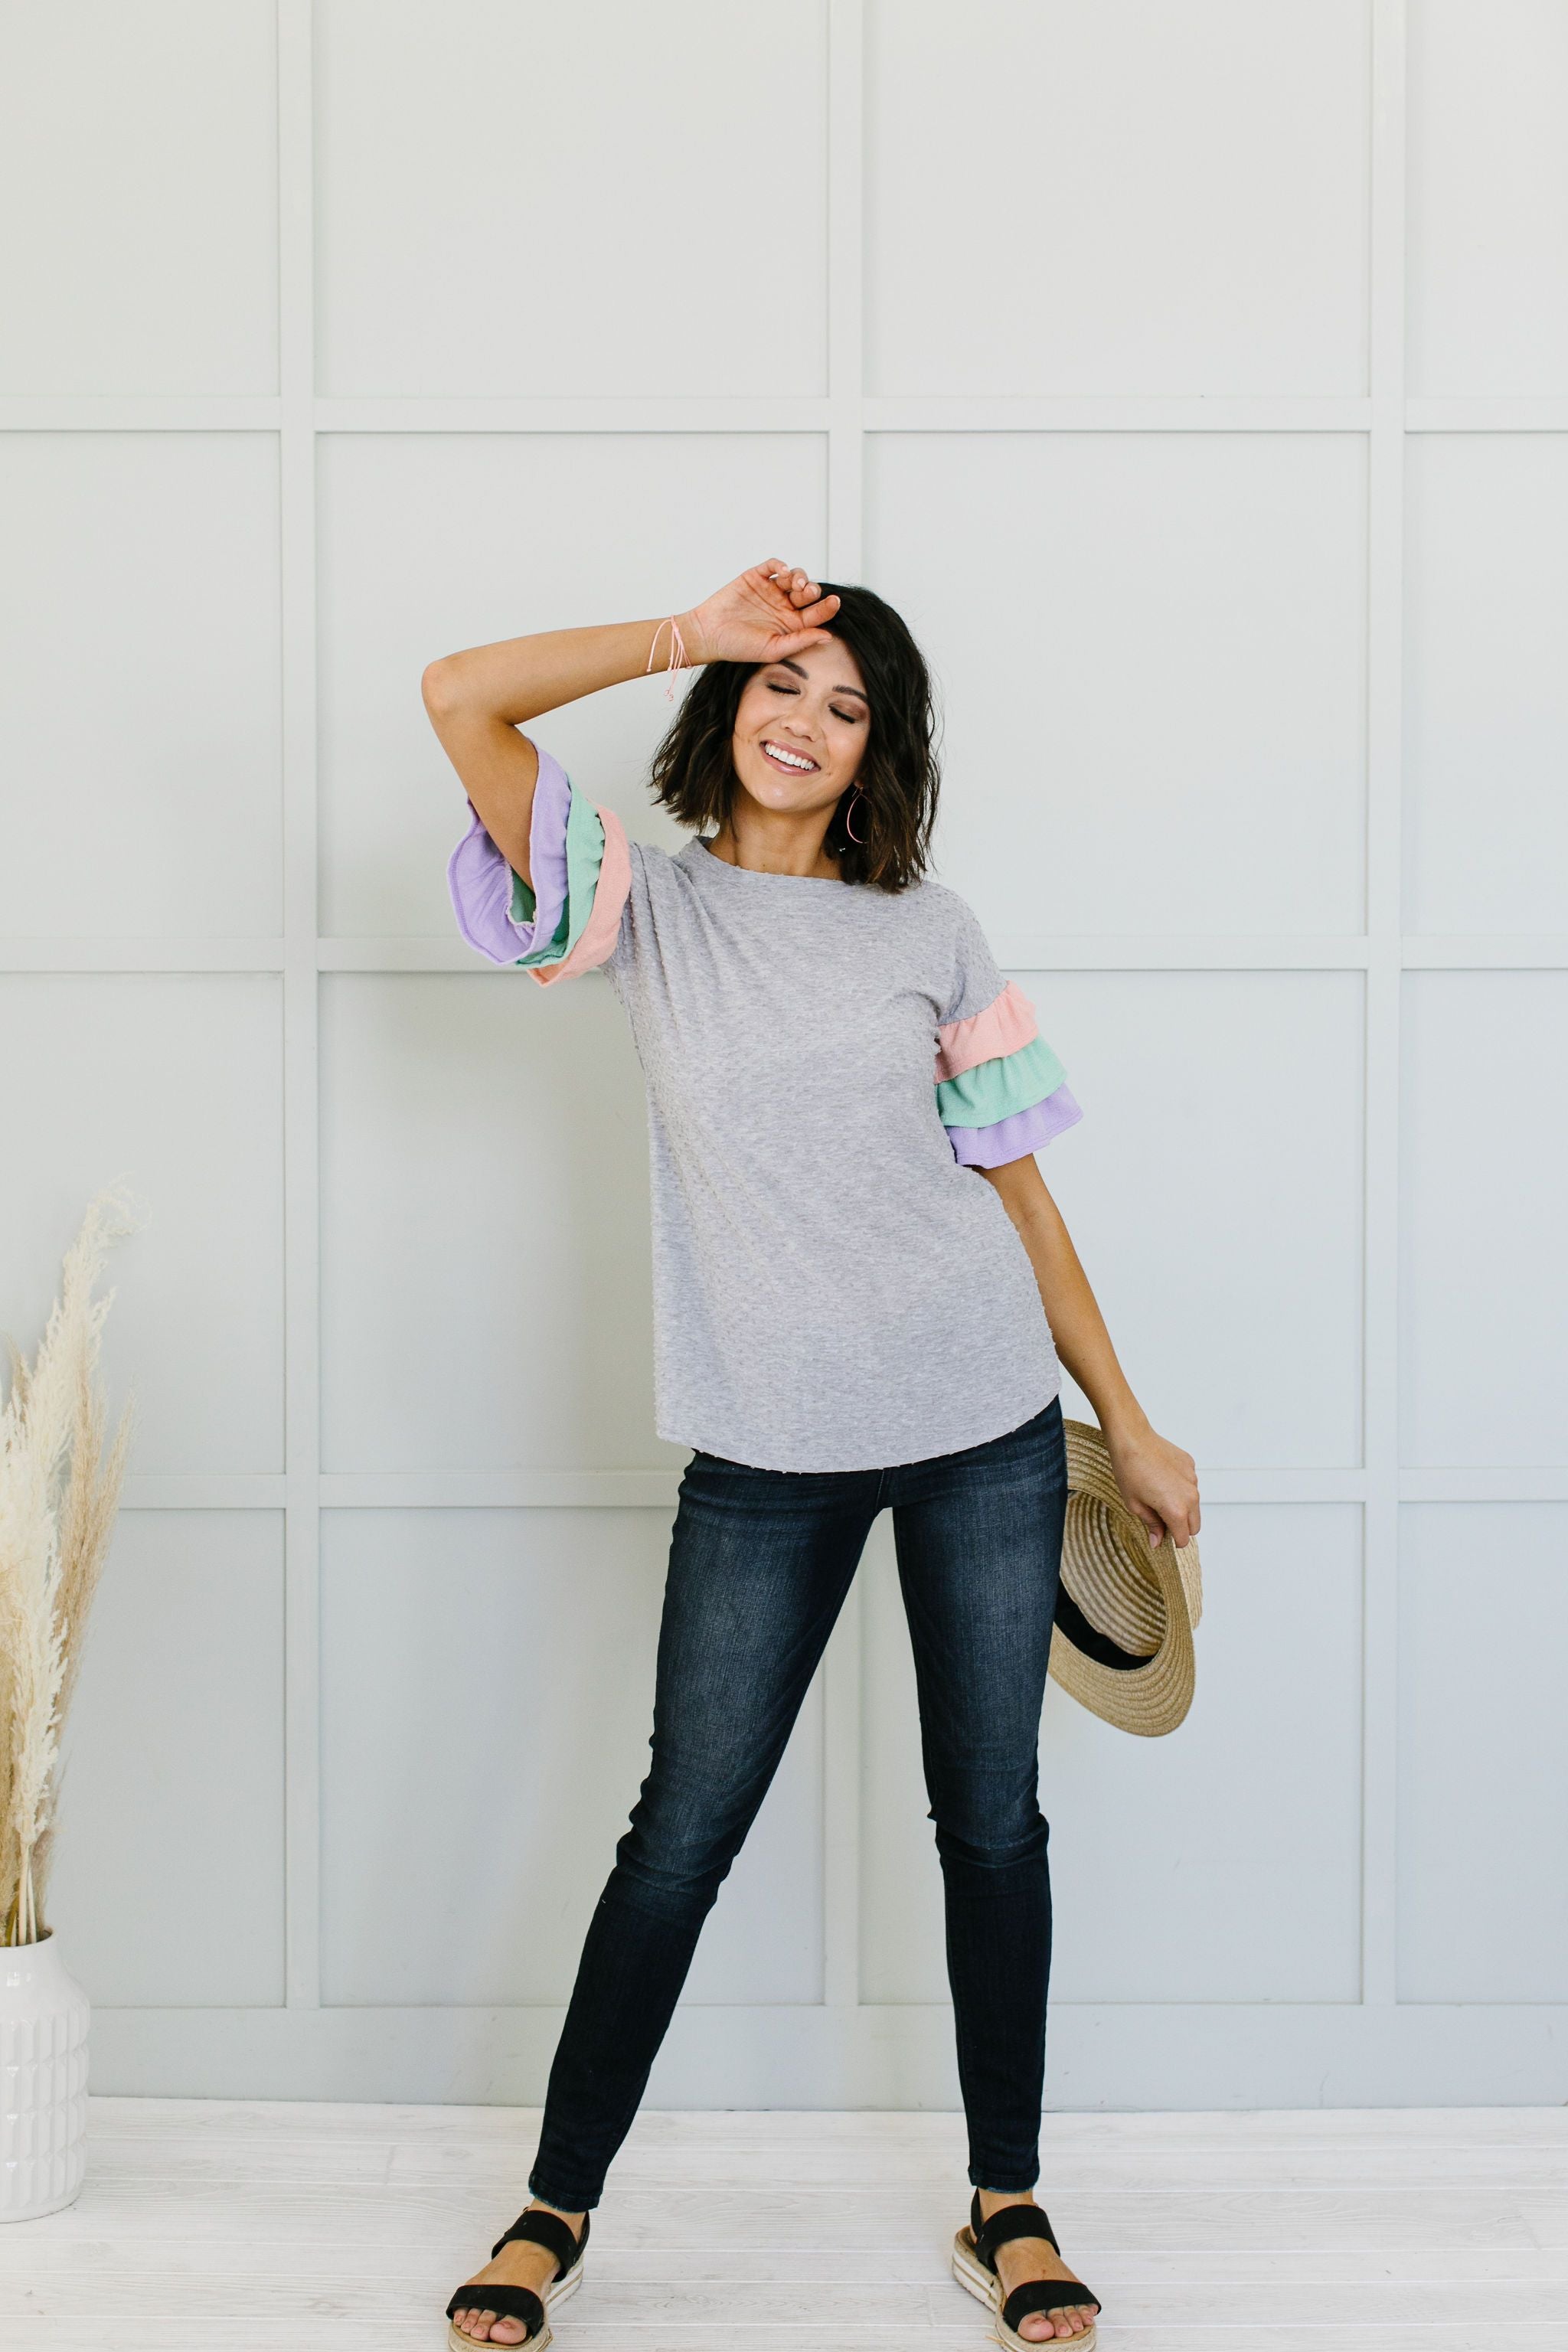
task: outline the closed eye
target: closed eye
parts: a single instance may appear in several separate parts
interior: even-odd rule
[[[866,715],[860,711],[847,712],[834,709],[831,714],[846,723],[857,723]],[[766,682],[773,691],[791,696],[798,695],[798,688],[776,680],[770,680]]]

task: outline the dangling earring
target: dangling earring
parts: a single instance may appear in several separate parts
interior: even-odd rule
[[[857,785],[851,800],[846,810],[844,819],[845,830],[848,839],[861,845],[867,836],[858,836],[853,834],[849,820],[856,800],[866,797],[861,787]]]

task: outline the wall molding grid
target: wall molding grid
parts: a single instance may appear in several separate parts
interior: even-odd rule
[[[1568,398],[1409,398],[1405,392],[1405,14],[1403,0],[1372,0],[1370,383],[1365,397],[870,397],[862,387],[863,14],[860,0],[828,0],[828,390],[822,398],[320,398],[315,383],[312,27],[310,0],[278,0],[280,392],[267,397],[6,397],[0,427],[13,432],[276,433],[280,453],[284,920],[281,938],[0,938],[1,972],[240,972],[280,975],[284,1024],[287,1471],[275,1475],[132,1475],[127,1509],[281,1509],[285,1516],[286,2003],[248,2009],[100,2008],[95,2016],[95,2080],[101,2089],[176,2095],[377,2097],[390,2073],[415,2100],[537,2098],[563,2012],[556,2006],[375,2008],[323,2006],[320,1982],[319,1537],[324,1509],[539,1507],[673,1510],[676,1472],[323,1474],[319,1436],[319,973],[476,971],[457,937],[324,938],[319,933],[316,742],[317,443],[331,434],[795,433],[826,437],[828,572],[860,575],[866,439],[905,432],[1352,434],[1367,443],[1369,629],[1365,930],[1358,936],[995,935],[999,961],[1015,971],[1358,971],[1366,974],[1363,1461],[1348,1468],[1205,1470],[1207,1502],[1353,1502],[1363,1519],[1362,2000],[1342,2004],[1055,2004],[1051,2102],[1063,2105],[1398,2104],[1416,2079],[1426,2103],[1540,2099],[1559,2074],[1568,2007],[1523,2003],[1444,2007],[1397,2000],[1394,1953],[1396,1589],[1399,1506],[1412,1501],[1568,1501],[1568,1469],[1409,1468],[1398,1461],[1396,1269],[1401,975],[1405,971],[1568,969],[1568,935],[1408,935],[1401,924],[1402,692],[1405,448],[1413,434],[1568,433]],[[860,1580],[825,1661],[825,2000],[810,2007],[682,2005],[663,2057],[695,2105],[952,2105],[951,2020],[945,2008],[859,2000]]]

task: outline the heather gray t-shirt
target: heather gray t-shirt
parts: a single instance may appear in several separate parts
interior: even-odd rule
[[[959,893],[931,878],[897,894],[832,879],[772,875],[731,866],[694,836],[676,854],[628,839],[619,815],[578,790],[552,754],[540,746],[526,881],[510,865],[476,812],[447,863],[451,900],[462,937],[493,962],[523,967],[545,987],[601,966],[627,1013],[646,1078],[651,1176],[657,1431],[666,1439],[767,1469],[849,1471],[903,1464],[974,1446],[1030,1419],[1059,1391],[1057,1356],[1027,1253],[998,1196],[978,1173],[1037,1150],[1082,1116],[1026,996],[999,972],[974,914]]]
[[[957,1159],[932,1084],[939,1034],[997,1006],[1005,987],[973,913],[959,893],[931,878],[896,895],[832,878],[778,876],[731,866],[694,836],[674,856],[649,844],[629,842],[630,880],[605,971],[628,1016],[646,1079],[651,1177],[657,1428],[660,1437],[756,1466],[786,1471],[854,1470],[902,1464],[974,1445],[1021,1424],[1059,1392],[1059,1366],[1028,1255],[1003,1203],[985,1179]]]

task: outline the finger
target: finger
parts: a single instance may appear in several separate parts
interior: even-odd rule
[[[811,581],[809,575],[799,566],[776,563],[771,568],[770,583],[789,597],[792,602],[798,603],[803,597],[809,602],[820,594],[819,586]]]
[[[804,623],[818,625],[831,618],[839,609],[842,600],[836,594],[829,594],[801,609],[799,618]]]
[[[766,593],[793,612],[799,603],[799,593],[795,583],[796,576],[786,566],[764,583]]]
[[[834,641],[827,632],[821,630],[808,630],[777,637],[771,641],[771,649],[767,659],[777,660],[820,645],[831,645]]]

